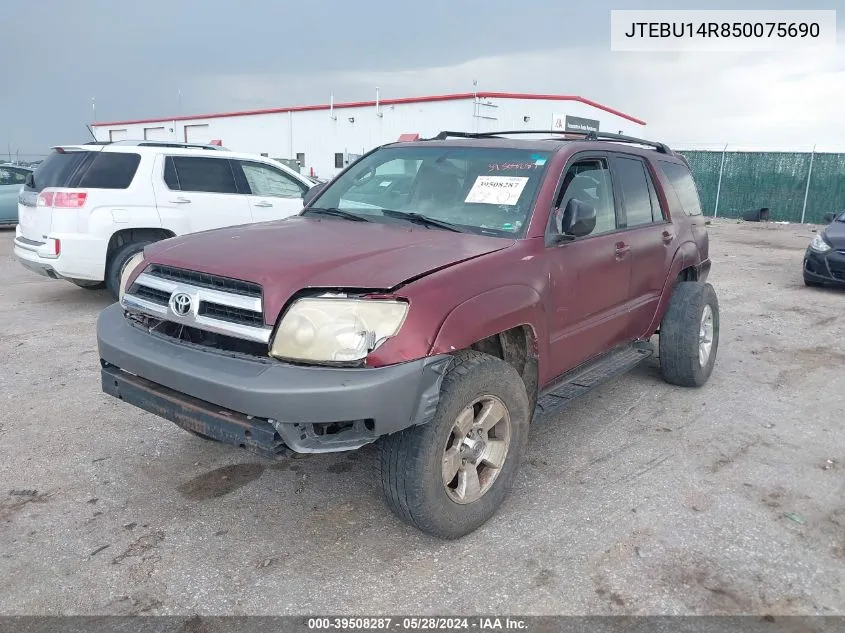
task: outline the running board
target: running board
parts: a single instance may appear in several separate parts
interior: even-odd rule
[[[609,352],[595,360],[587,362],[565,374],[549,389],[540,396],[534,414],[535,418],[555,412],[566,407],[571,401],[613,378],[629,371],[654,354],[654,347],[648,342],[643,341]]]

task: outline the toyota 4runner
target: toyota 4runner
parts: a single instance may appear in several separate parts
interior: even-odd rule
[[[379,441],[380,480],[388,505],[398,516],[423,531],[444,538],[456,538],[475,530],[496,512],[513,481],[535,412],[551,412],[602,382],[635,366],[658,350],[661,373],[670,384],[701,387],[711,374],[718,348],[719,313],[716,295],[709,283],[708,238],[697,191],[685,159],[660,143],[595,132],[574,140],[535,131],[531,139],[503,132],[486,134],[442,133],[433,139],[385,145],[369,152],[330,182],[311,189],[301,214],[286,219],[173,238],[147,246],[123,268],[119,303],[105,309],[97,322],[103,391],[200,435],[271,456],[351,450]]]

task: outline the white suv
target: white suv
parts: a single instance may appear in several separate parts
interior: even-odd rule
[[[267,221],[294,215],[302,210],[304,194],[314,183],[286,166],[269,158],[236,153],[220,147],[149,141],[122,141],[57,147],[27,180],[18,200],[19,221],[14,242],[14,256],[27,268],[48,277],[66,279],[83,288],[108,288],[116,297],[123,265],[148,243],[183,234],[235,225]]]

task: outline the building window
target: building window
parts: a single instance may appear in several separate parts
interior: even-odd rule
[[[343,153],[335,153],[335,168],[342,169],[344,166],[344,157]]]

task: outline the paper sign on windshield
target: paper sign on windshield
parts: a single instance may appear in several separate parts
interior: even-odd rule
[[[487,204],[506,205],[511,206],[516,205],[525,186],[529,179],[528,177],[484,176],[479,176],[465,199],[465,203]]]

